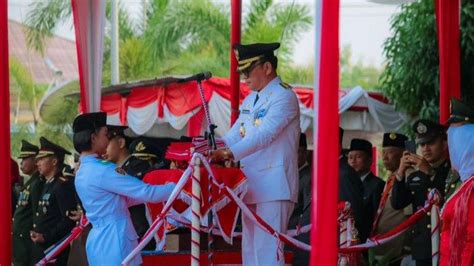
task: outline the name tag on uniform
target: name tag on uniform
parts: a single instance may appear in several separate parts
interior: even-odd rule
[[[254,117],[254,119],[260,119],[264,117],[266,115],[267,111],[266,109],[261,109],[258,111],[257,112]]]
[[[246,109],[244,109],[240,112],[243,114],[250,114],[250,110]]]

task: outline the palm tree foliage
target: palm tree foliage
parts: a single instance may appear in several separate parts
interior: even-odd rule
[[[143,18],[139,21],[132,21],[121,4],[119,8],[120,59],[120,72],[122,81],[127,81],[166,75],[183,75],[205,70],[213,72],[215,76],[229,76],[230,24],[230,8],[228,4],[219,1],[201,0],[151,0],[147,2]],[[291,49],[303,31],[309,29],[312,21],[308,6],[294,3],[275,3],[271,0],[252,0],[249,7],[244,10],[244,16],[242,28],[242,43],[259,42],[281,42],[283,46],[277,51],[280,59],[280,72],[284,72],[286,67],[291,63],[290,55]],[[28,15],[27,23],[31,28],[28,32],[28,43],[32,48],[42,51],[45,38],[49,37],[56,26],[70,18],[71,14],[70,0],[45,0],[34,2]],[[106,34],[104,61],[104,85],[108,85],[110,81],[110,40]],[[106,10],[106,15],[110,18],[110,7],[109,1]]]

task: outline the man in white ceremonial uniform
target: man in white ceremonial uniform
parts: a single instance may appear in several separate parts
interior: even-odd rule
[[[215,151],[212,155],[213,160],[233,159],[235,161],[240,161],[242,170],[248,179],[248,191],[244,198],[244,202],[262,218],[277,231],[285,233],[294,205],[297,200],[298,186],[298,169],[297,158],[299,137],[300,133],[299,106],[297,98],[291,87],[281,81],[276,72],[277,64],[277,58],[272,52],[279,47],[279,43],[263,44],[235,45],[234,49],[239,63],[239,72],[243,75],[248,86],[253,92],[244,100],[240,109],[240,116],[231,129],[223,138],[228,148]],[[264,231],[247,217],[242,216],[243,229],[242,250],[243,264],[255,266],[262,265],[284,265],[284,257],[278,255],[278,249],[283,250],[283,246],[278,247],[279,241],[273,236]]]

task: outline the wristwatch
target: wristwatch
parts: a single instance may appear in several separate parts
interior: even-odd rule
[[[399,174],[398,171],[399,170],[395,171],[394,176],[395,174],[395,176],[398,181],[402,181],[404,177]]]

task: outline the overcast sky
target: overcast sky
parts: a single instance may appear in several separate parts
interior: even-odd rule
[[[352,48],[354,60],[362,59],[363,63],[381,65],[384,59],[382,55],[382,46],[385,39],[390,36],[389,23],[391,16],[399,11],[398,5],[385,5],[369,2],[365,0],[341,0],[340,27],[340,38],[341,46],[349,44]],[[300,41],[295,45],[293,55],[293,61],[297,64],[310,64],[314,58],[314,25],[309,31],[303,34]],[[9,8],[9,18],[18,21],[22,21],[25,19],[29,4],[34,0],[11,0],[8,2]],[[137,18],[141,15],[141,4],[143,0],[119,0],[125,6],[132,17]],[[70,39],[74,39],[74,34],[71,21],[57,28],[56,34]],[[311,10],[314,18],[314,0],[294,0],[297,3],[306,3],[311,6]],[[275,0],[275,2],[285,2],[291,4],[293,0]],[[244,9],[249,4],[250,0],[243,0]],[[228,0],[214,0],[218,1],[231,2]]]

